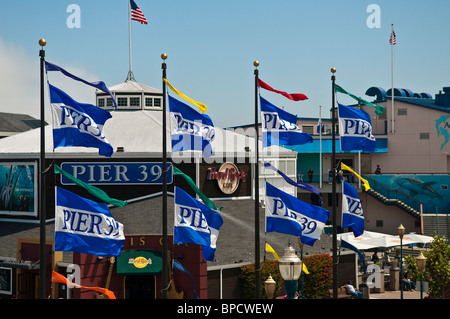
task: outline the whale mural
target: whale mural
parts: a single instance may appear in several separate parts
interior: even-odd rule
[[[422,203],[424,213],[450,213],[450,196],[449,191],[450,179],[450,175],[370,175],[370,177],[386,187],[390,189],[398,189]]]

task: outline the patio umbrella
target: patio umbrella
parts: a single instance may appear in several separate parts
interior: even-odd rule
[[[412,242],[412,243],[416,243],[425,244],[429,243],[433,241],[433,237],[424,235],[420,235],[415,233],[408,233],[410,234],[405,234],[403,238],[405,241],[405,239]]]
[[[386,235],[380,237],[372,238],[361,241],[361,244],[364,245],[376,247],[380,247],[385,248],[398,246],[402,245],[406,245],[414,243],[414,242],[409,240],[405,238],[407,236],[404,236],[402,242],[400,240],[399,236],[390,235]]]
[[[378,247],[375,243],[375,245],[371,243],[365,243],[367,240],[381,237],[385,236],[389,236],[387,234],[379,233],[378,232],[364,231],[365,232],[361,235],[357,237],[354,236],[353,232],[342,233],[337,235],[337,239],[341,241],[341,245],[343,240],[344,241],[351,245],[352,245],[360,250],[365,250]]]

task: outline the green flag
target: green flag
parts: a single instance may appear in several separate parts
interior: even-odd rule
[[[377,115],[379,115],[383,113],[384,111],[384,107],[381,105],[376,105],[363,99],[356,96],[348,92],[341,87],[339,85],[335,84],[335,90],[338,92],[349,95],[350,96],[356,100],[361,104],[363,104],[374,107],[376,108],[375,113]]]
[[[176,167],[174,167],[174,175],[179,175],[183,177],[193,189],[197,195],[198,195],[205,205],[214,210],[221,210],[221,208],[217,208],[213,202],[207,197],[202,193],[191,178]]]
[[[86,189],[89,193],[105,202],[106,203],[114,205],[114,206],[123,207],[127,205],[127,203],[121,200],[111,198],[102,190],[96,187],[86,183],[78,179],[66,172],[62,170],[59,166],[55,164],[55,174],[59,174],[60,173],[76,184]]]

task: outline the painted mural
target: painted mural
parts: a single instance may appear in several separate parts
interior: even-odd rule
[[[445,145],[449,142],[450,136],[450,126],[448,122],[450,116],[442,116],[437,120],[436,121],[436,125],[437,135],[439,136],[443,136],[443,144],[441,144],[441,149],[440,147],[441,151]]]
[[[423,213],[450,213],[450,197],[449,195],[450,175],[371,175],[369,176],[390,189],[399,189],[423,204]]]
[[[37,170],[36,164],[32,163],[0,163],[0,214],[23,216],[36,216],[35,198],[35,194],[37,194],[36,176]]]

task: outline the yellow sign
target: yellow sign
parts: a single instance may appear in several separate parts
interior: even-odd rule
[[[144,257],[138,257],[134,258],[130,258],[128,262],[129,264],[133,264],[136,268],[143,268],[147,266],[149,263],[150,265],[152,264],[152,260],[150,259],[151,258],[147,259]]]

